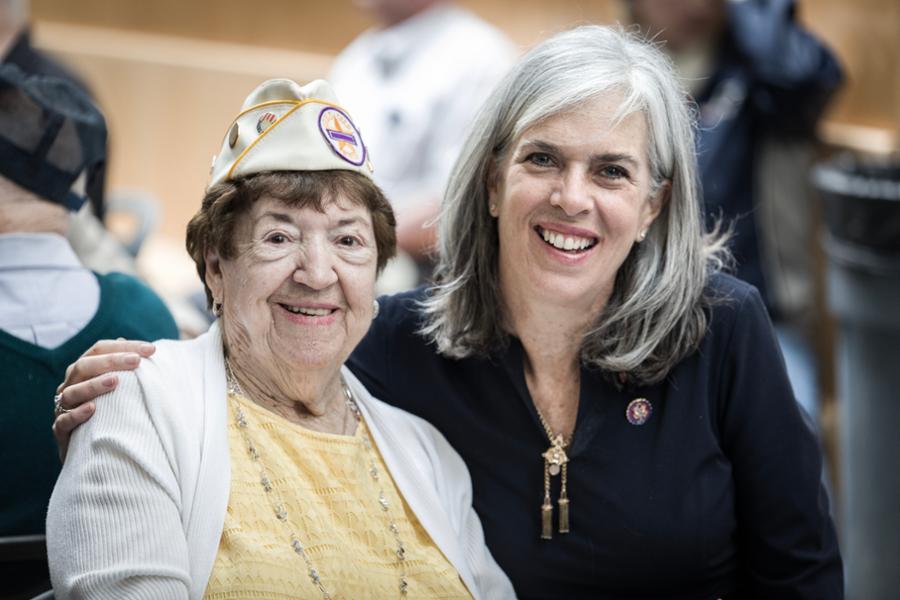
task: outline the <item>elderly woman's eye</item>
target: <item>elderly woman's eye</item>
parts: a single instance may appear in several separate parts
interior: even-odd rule
[[[355,237],[347,235],[348,236],[341,236],[338,241],[339,244],[343,246],[351,247],[359,245],[359,241]]]
[[[289,239],[283,234],[279,233],[270,234],[266,239],[267,242],[278,245],[286,243]]]

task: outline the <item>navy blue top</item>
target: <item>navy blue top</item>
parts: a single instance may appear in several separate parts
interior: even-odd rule
[[[817,441],[795,402],[768,316],[756,289],[728,276],[715,276],[710,291],[726,300],[711,309],[709,330],[699,350],[681,362],[661,385],[617,389],[603,373],[582,368],[580,400],[568,474],[571,505],[571,533],[554,533],[552,540],[540,540],[540,508],[543,496],[543,453],[549,446],[524,380],[523,350],[517,338],[488,358],[447,359],[416,333],[423,319],[417,305],[425,289],[381,299],[381,312],[348,364],[375,396],[422,417],[436,425],[466,461],[474,483],[474,505],[482,521],[488,546],[522,598],[614,599],[799,598],[822,600],[842,597],[842,568],[826,495],[820,483],[821,459]],[[640,396],[652,403],[652,415],[643,425],[633,425],[626,418],[626,405]],[[559,477],[555,477],[552,499],[558,498]]]

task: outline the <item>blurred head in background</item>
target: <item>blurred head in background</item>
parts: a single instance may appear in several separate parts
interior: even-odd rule
[[[354,5],[360,9],[369,12],[384,26],[390,26],[401,22],[444,0],[353,0]]]
[[[64,233],[67,222],[67,211],[77,211],[88,197],[98,193],[98,176],[102,173],[105,162],[106,126],[102,114],[85,94],[70,82],[59,78],[25,74],[13,64],[2,64],[0,68],[0,231],[51,231]]]
[[[29,4],[28,0],[0,0],[0,62],[4,61],[10,47],[19,33],[27,24],[29,12]]]
[[[649,37],[666,43],[666,47],[672,54],[690,50],[698,46],[714,45],[723,32],[727,16],[726,0],[630,0],[627,4],[631,19],[638,24]]]

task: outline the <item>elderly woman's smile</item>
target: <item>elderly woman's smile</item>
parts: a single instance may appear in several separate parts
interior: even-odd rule
[[[221,276],[218,280],[224,301],[226,339],[248,344],[256,350],[253,355],[275,363],[287,361],[308,367],[337,365],[343,362],[368,329],[372,317],[377,254],[371,216],[365,207],[343,199],[324,202],[321,211],[311,206],[297,207],[272,197],[263,197],[254,203],[243,226],[236,233],[236,257],[221,261]]]
[[[312,307],[310,306],[296,306],[285,303],[278,304],[294,315],[310,317],[311,319],[307,321],[298,318],[298,322],[324,323],[325,321],[320,317],[325,317],[333,315],[338,308],[333,306]]]

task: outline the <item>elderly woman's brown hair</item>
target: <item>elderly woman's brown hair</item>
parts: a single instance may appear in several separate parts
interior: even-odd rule
[[[299,208],[309,207],[322,211],[328,203],[344,199],[368,209],[371,215],[377,250],[377,272],[381,272],[387,262],[396,252],[395,216],[389,202],[379,187],[368,177],[345,170],[326,170],[322,171],[278,171],[261,173],[215,185],[207,191],[200,209],[192,218],[187,227],[186,248],[197,267],[198,274],[203,282],[209,307],[212,308],[212,292],[206,284],[206,255],[211,249],[225,259],[234,258],[236,250],[234,243],[235,229],[241,217],[247,214],[253,202],[265,195],[282,201],[289,206]]]

